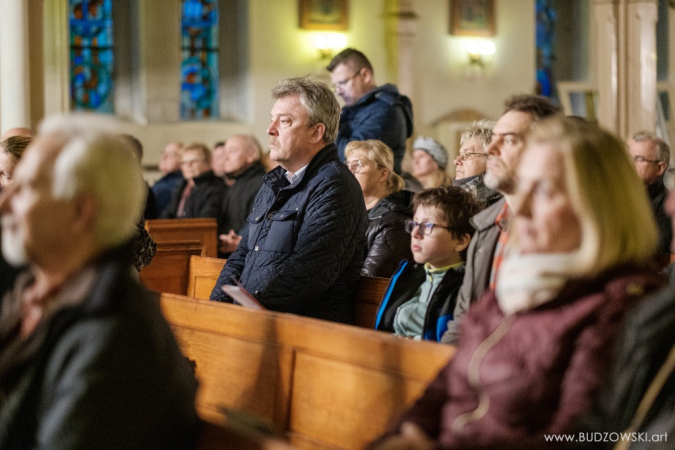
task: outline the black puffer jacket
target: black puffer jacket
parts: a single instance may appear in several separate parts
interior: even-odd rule
[[[339,162],[336,145],[330,144],[316,154],[299,180],[292,186],[286,178],[284,169],[278,166],[263,177],[263,185],[255,199],[252,211],[247,220],[249,224],[236,251],[229,257],[210,296],[211,300],[231,301],[220,288],[224,285],[233,285],[236,280],[265,307],[272,310],[346,323],[354,322],[354,296],[362,267],[367,217],[362,191],[356,179],[346,166]]]
[[[183,191],[187,183],[186,179],[180,183],[173,192],[172,199],[169,205],[162,213],[160,218],[170,219],[179,218],[220,218],[223,199],[225,193],[226,187],[223,180],[215,175],[212,171],[208,171],[194,178],[195,185],[185,203],[184,208],[184,214],[178,218],[177,213]]]
[[[389,278],[397,268],[400,261],[404,259],[412,260],[412,255],[410,247],[410,236],[405,230],[405,220],[412,218],[413,212],[410,203],[414,193],[407,191],[399,191],[380,200],[373,208],[368,211],[369,224],[366,233],[366,257],[360,274],[368,276]]]

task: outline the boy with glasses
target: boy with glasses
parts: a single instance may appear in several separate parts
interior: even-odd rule
[[[411,235],[411,246],[414,262],[403,260],[393,277],[378,311],[375,328],[411,338],[438,341],[446,330],[448,321],[452,319],[456,296],[463,279],[465,254],[474,230],[469,221],[480,209],[478,202],[470,193],[458,187],[442,186],[437,188],[425,190],[413,198],[414,218],[406,222],[406,229]]]

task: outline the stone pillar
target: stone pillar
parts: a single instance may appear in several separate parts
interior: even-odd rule
[[[388,0],[385,5],[387,21],[386,29],[387,33],[387,50],[390,70],[396,77],[399,91],[413,99],[414,95],[414,69],[415,65],[414,50],[415,39],[417,34],[417,16],[413,10],[412,0]]]
[[[634,131],[641,129],[654,131],[656,124],[656,38],[657,0],[595,0],[593,6],[597,29],[596,55],[597,65],[598,106],[597,116],[599,123],[624,138]]]
[[[27,0],[0,1],[0,116],[2,120],[1,126],[2,132],[14,127],[31,127],[30,92],[29,36],[28,4]]]

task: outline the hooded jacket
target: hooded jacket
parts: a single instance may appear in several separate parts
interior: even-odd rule
[[[184,208],[184,215],[180,217],[176,216],[184,188],[187,184],[187,180],[183,180],[174,190],[171,202],[167,208],[161,213],[160,218],[170,219],[179,218],[207,218],[211,217],[219,219],[226,187],[223,180],[215,175],[213,171],[208,171],[194,178],[195,185],[185,203]]]
[[[385,143],[393,151],[395,163],[394,168],[396,173],[401,174],[401,163],[405,153],[405,140],[413,134],[413,117],[412,104],[408,97],[401,95],[395,85],[386,84],[368,92],[352,105],[344,107],[341,114],[338,135],[336,141],[341,162],[345,159],[344,151],[347,144],[352,141],[358,141],[372,139],[377,139]]]
[[[339,161],[335,145],[329,144],[315,155],[300,178],[292,186],[285,176],[285,170],[280,166],[263,176],[263,185],[255,199],[252,211],[247,219],[248,226],[237,249],[228,259],[210,296],[210,300],[231,301],[222,290],[222,285],[234,285],[236,280],[267,309],[345,323],[354,323],[354,296],[363,262],[367,216],[362,191],[356,179],[346,166]]]

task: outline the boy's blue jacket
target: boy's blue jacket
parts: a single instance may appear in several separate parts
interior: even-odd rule
[[[394,332],[394,319],[398,307],[412,298],[419,287],[425,280],[426,273],[422,264],[415,264],[404,260],[400,262],[399,267],[392,277],[379,308],[374,329],[390,332]],[[426,315],[423,331],[423,340],[439,341],[447,329],[447,322],[453,319],[456,297],[463,280],[465,269],[465,265],[448,270],[438,287],[432,295]]]

